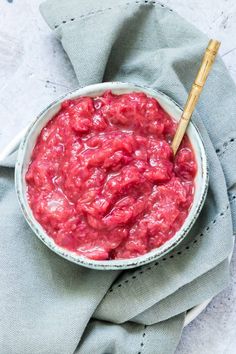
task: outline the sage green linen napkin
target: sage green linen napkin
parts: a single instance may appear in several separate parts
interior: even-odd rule
[[[221,291],[229,282],[229,257],[233,247],[233,225],[235,228],[236,143],[236,89],[222,62],[218,59],[204,89],[194,119],[204,139],[208,156],[210,172],[210,184],[206,203],[197,222],[185,240],[173,251],[158,261],[146,266],[121,273],[114,271],[94,271],[74,265],[54,254],[35,237],[24,220],[16,200],[13,174],[14,156],[3,162],[0,171],[0,235],[1,239],[0,258],[0,306],[1,310],[0,333],[1,354],[68,354],[75,353],[88,354],[92,353],[101,354],[170,354],[174,352],[179,340],[187,310]],[[201,56],[207,44],[207,38],[173,11],[154,1],[74,0],[49,0],[41,5],[41,11],[46,21],[60,40],[71,61],[78,79],[78,86],[103,81],[117,80],[144,84],[162,91],[183,105],[199,64]]]

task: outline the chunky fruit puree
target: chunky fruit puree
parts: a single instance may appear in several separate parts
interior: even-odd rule
[[[170,144],[176,129],[176,124],[155,99],[138,92],[116,95],[108,91],[101,96],[93,98],[83,97],[63,102],[60,110],[41,131],[33,151],[30,165],[26,174],[29,203],[35,217],[57,245],[94,260],[126,259],[140,256],[161,245],[174,236],[184,222],[193,201],[194,189],[194,179],[197,167],[190,141],[186,135],[174,160]]]

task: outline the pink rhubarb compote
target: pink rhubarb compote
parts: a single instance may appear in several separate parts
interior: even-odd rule
[[[176,124],[155,99],[139,92],[116,95],[107,90],[101,97],[81,97],[63,102],[60,110],[47,124],[42,130],[37,140],[26,176],[28,200],[34,216],[57,245],[88,258],[98,260],[127,259],[140,256],[160,246],[175,235],[182,225],[187,216],[193,200],[194,192],[194,180],[197,168],[193,150],[186,135],[175,158],[173,156],[170,144],[176,130]]]

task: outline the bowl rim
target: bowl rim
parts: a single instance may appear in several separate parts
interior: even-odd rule
[[[27,147],[28,139],[33,131],[36,124],[39,120],[43,119],[45,114],[55,106],[67,99],[71,99],[73,97],[86,95],[86,93],[79,93],[84,90],[93,91],[123,89],[131,90],[130,92],[135,91],[135,88],[148,94],[156,99],[157,95],[162,96],[169,101],[179,110],[182,111],[181,106],[170,97],[159,90],[154,89],[144,85],[139,85],[127,82],[105,82],[96,84],[83,86],[68,92],[52,102],[37,116],[27,129],[19,147],[15,170],[15,187],[18,200],[24,216],[29,225],[38,238],[48,247],[53,251],[62,257],[76,264],[89,268],[100,270],[120,270],[133,268],[147,264],[160,258],[173,249],[183,240],[190,230],[195,222],[203,206],[207,194],[209,178],[208,165],[205,146],[201,134],[193,121],[189,122],[196,134],[201,153],[201,161],[203,168],[202,174],[203,182],[200,197],[196,205],[195,211],[187,226],[183,229],[184,224],[174,236],[160,247],[152,250],[145,254],[136,258],[116,260],[106,260],[100,261],[94,260],[84,257],[57,245],[54,241],[46,232],[34,217],[30,206],[25,202],[23,188],[23,174],[24,158],[27,151]],[[91,91],[88,95],[92,95]],[[164,246],[168,243],[168,246]]]

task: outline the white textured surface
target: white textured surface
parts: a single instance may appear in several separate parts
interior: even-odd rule
[[[40,16],[38,6],[41,0],[0,0],[0,127],[0,149],[34,118],[47,104],[69,90],[76,87],[76,81],[70,64],[60,45]],[[232,279],[230,287],[216,297],[202,314],[185,329],[176,354],[236,354],[236,256],[234,255],[232,263]],[[236,0],[163,0],[162,2],[175,10],[210,36],[222,40],[220,52],[232,76],[236,83]],[[10,104],[14,101],[14,105]]]

